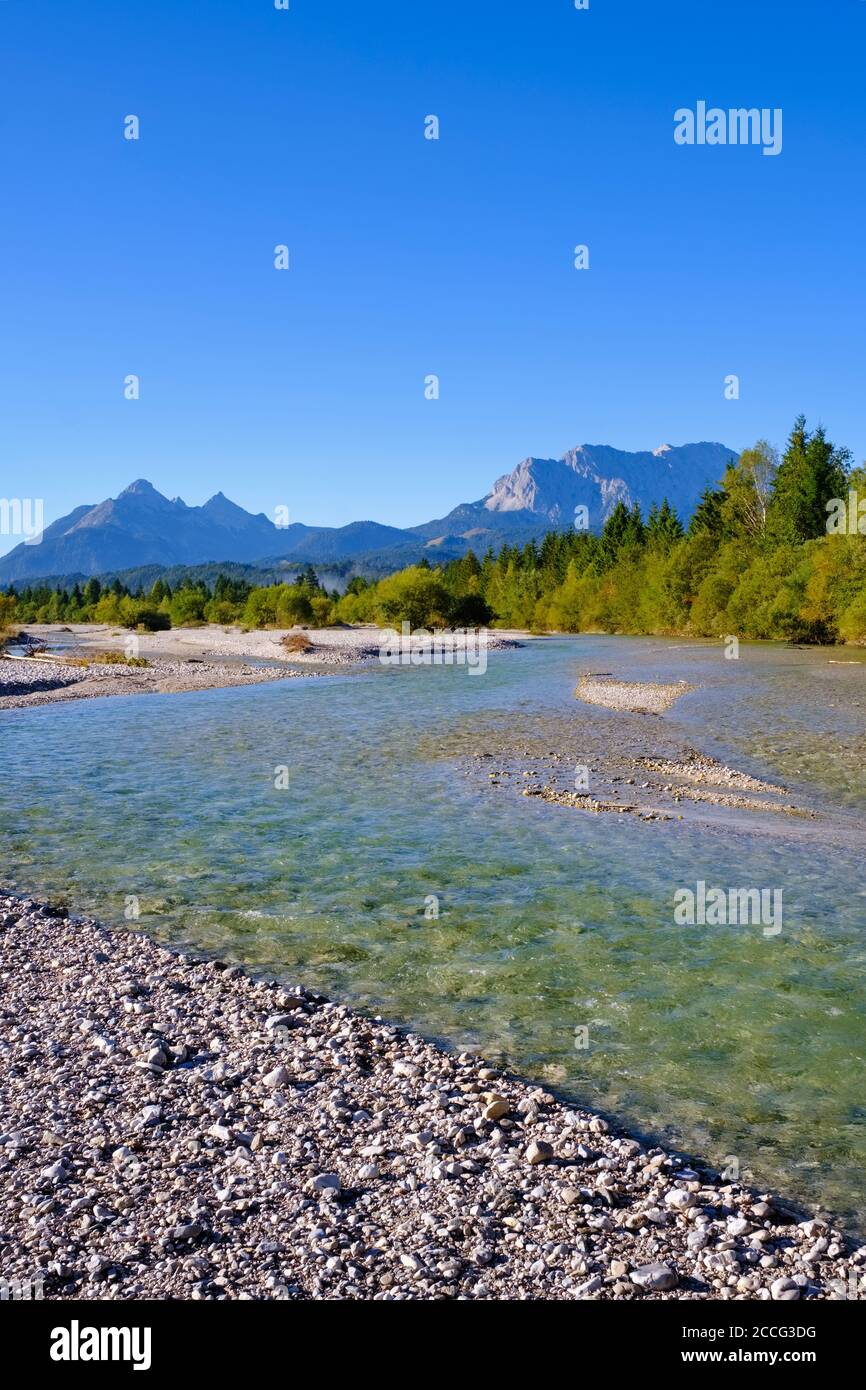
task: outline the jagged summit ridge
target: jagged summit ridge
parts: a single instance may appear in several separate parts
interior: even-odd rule
[[[571,527],[577,506],[587,507],[591,529],[599,530],[617,502],[640,505],[644,513],[667,498],[684,520],[691,514],[705,486],[720,479],[735,452],[719,443],[704,442],[629,453],[607,445],[580,444],[557,459],[529,457],[498,478],[485,498],[459,505],[442,518],[404,529],[361,520],[342,527],[278,526],[263,513],[251,514],[218,490],[202,506],[188,506],[180,497],[166,498],[146,478],[137,478],[115,497],[80,507],[47,527],[40,544],[21,544],[0,559],[0,584],[20,583],[46,576],[90,576],[147,565],[171,566],[234,561],[250,563],[282,558],[322,564],[367,558],[394,568],[416,561],[426,552],[439,559],[508,542],[521,543],[548,530]]]

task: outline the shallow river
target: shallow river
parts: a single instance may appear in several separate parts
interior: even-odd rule
[[[743,646],[739,661],[724,661],[720,645],[592,637],[547,640],[490,656],[486,675],[471,676],[464,668],[376,669],[353,675],[192,694],[85,701],[0,714],[3,778],[0,876],[21,891],[43,892],[116,923],[139,908],[137,924],[162,939],[191,944],[335,995],[457,1044],[473,1046],[649,1135],[710,1158],[866,1229],[866,1101],[864,1095],[866,940],[866,661],[854,653]],[[493,788],[471,770],[471,751],[484,751],[485,729],[556,740],[555,730],[594,713],[573,700],[574,681],[581,670],[696,685],[658,724],[702,751],[791,789],[795,800],[819,814],[810,824],[644,822],[628,816],[597,817]],[[753,926],[678,926],[673,919],[673,894],[699,881],[783,889],[784,926],[774,937]]]

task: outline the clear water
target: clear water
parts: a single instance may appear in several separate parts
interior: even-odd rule
[[[0,865],[6,884],[63,897],[75,908],[121,924],[129,896],[140,900],[139,925],[159,938],[198,946],[274,975],[306,983],[454,1043],[482,1050],[647,1134],[721,1163],[734,1155],[741,1172],[863,1228],[866,1209],[866,1112],[861,1083],[866,1046],[863,835],[866,806],[866,662],[851,653],[744,646],[738,663],[722,660],[720,647],[642,639],[554,639],[492,656],[484,677],[459,668],[392,670],[175,696],[116,698],[4,713],[0,718],[3,785]],[[658,726],[768,780],[782,778],[822,819],[803,825],[642,823],[629,817],[598,818],[492,789],[466,768],[490,727],[550,741],[580,719],[612,719],[575,703],[572,690],[579,670],[607,671],[629,679],[688,680],[697,686]],[[682,927],[673,924],[673,891],[702,879],[715,884],[784,888],[784,930],[770,940],[756,927]],[[575,1028],[589,1027],[589,1049],[575,1049]],[[280,764],[291,769],[287,791],[273,785]],[[424,916],[429,894],[439,898],[439,919]]]

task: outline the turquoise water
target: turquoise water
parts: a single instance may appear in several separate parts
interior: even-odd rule
[[[492,656],[483,677],[459,668],[380,669],[348,676],[174,696],[111,698],[0,714],[0,754],[5,771],[0,842],[5,883],[65,898],[72,907],[122,923],[129,898],[139,900],[139,925],[161,939],[187,943],[325,991],[460,1045],[474,1046],[648,1134],[723,1163],[733,1155],[758,1185],[773,1185],[863,1228],[866,1209],[866,1113],[861,1082],[866,1047],[863,834],[866,805],[866,663],[848,653],[743,646],[739,662],[722,661],[719,647],[641,639],[554,639]],[[574,679],[584,668],[634,679],[688,680],[697,686],[657,726],[760,777],[786,780],[797,802],[821,813],[817,822],[754,827],[593,817],[491,788],[468,767],[491,727],[552,744],[580,719],[611,719],[574,702]],[[758,927],[674,926],[673,893],[703,877],[709,883],[784,888],[784,930],[769,940]],[[589,1028],[589,1049],[575,1049],[575,1028]],[[288,789],[273,785],[279,766],[289,767]],[[424,915],[435,895],[439,917]]]

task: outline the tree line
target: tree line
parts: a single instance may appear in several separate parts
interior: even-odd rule
[[[148,630],[207,622],[257,628],[368,622],[429,627],[499,626],[543,631],[680,634],[821,642],[866,642],[866,469],[852,469],[850,451],[833,445],[822,426],[811,431],[799,416],[780,458],[765,440],[744,451],[716,484],[706,489],[686,526],[666,500],[643,516],[639,507],[617,503],[600,533],[550,531],[541,540],[489,550],[480,558],[472,551],[439,567],[425,560],[375,582],[353,577],[344,594],[326,591],[309,565],[293,582],[258,586],[220,574],[211,589],[202,581],[183,580],[173,590],[159,578],[147,593],[131,593],[116,580],[104,590],[96,578],[70,590],[29,588],[0,597],[0,616],[20,622],[103,622]]]

